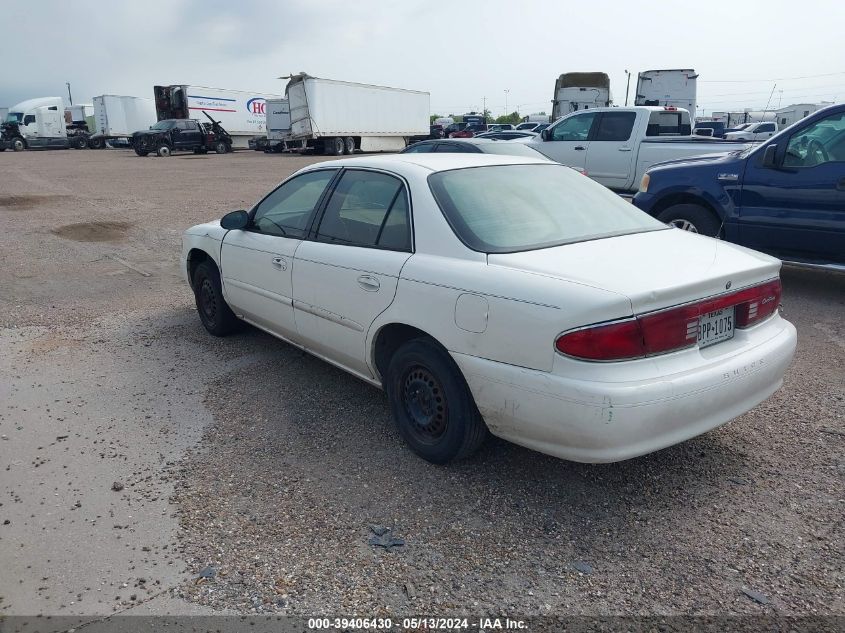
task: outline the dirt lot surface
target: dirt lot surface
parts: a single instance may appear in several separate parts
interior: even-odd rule
[[[0,614],[207,613],[222,609],[240,613],[347,614],[845,614],[845,276],[786,268],[783,275],[785,315],[799,328],[799,348],[783,389],[754,410],[716,431],[653,455],[614,465],[580,465],[550,458],[495,440],[469,461],[443,468],[424,463],[402,447],[381,392],[254,329],[218,340],[203,331],[179,271],[180,232],[188,226],[249,205],[287,174],[317,159],[245,152],[223,156],[140,158],[126,150],[0,153],[0,595]]]

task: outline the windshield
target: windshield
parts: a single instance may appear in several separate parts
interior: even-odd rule
[[[521,156],[546,161],[548,158],[533,148],[521,142],[514,142],[510,140],[495,140],[492,142],[478,145],[484,153],[492,154]]]
[[[161,120],[154,125],[149,129],[160,130],[166,130],[170,129],[174,127],[177,121],[171,120]]]
[[[20,123],[23,117],[23,113],[19,112],[9,112],[5,118],[4,122],[11,123]]]
[[[570,168],[555,164],[527,164],[477,167],[439,172],[429,176],[430,187],[439,206],[458,237],[472,250],[489,253],[508,253],[545,248],[576,242],[668,228],[607,189]]]

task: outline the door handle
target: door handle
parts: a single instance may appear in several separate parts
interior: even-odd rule
[[[841,178],[838,182],[836,186],[836,189],[840,191],[845,191],[845,178]]]
[[[278,268],[283,271],[287,269],[287,261],[283,257],[275,256],[272,259],[272,265]]]
[[[619,146],[618,151],[623,152],[631,152],[633,148],[629,147],[620,147]]]
[[[582,151],[586,149],[584,146],[575,146],[573,149],[577,151]]]
[[[380,287],[380,283],[378,279],[370,275],[362,275],[357,278],[358,285],[366,291],[370,292],[374,292],[378,291]]]

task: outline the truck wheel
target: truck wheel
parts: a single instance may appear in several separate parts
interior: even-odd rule
[[[335,137],[324,141],[327,155],[338,156],[344,154],[345,144],[343,138],[339,137]]]
[[[135,153],[139,156],[144,157],[148,155],[150,153],[146,150],[141,149],[137,148],[134,148]]]
[[[214,146],[214,149],[217,154],[224,154],[228,151],[228,147],[226,143],[222,141],[217,141]]]
[[[71,145],[76,149],[87,149],[87,137],[80,136],[72,141]]]
[[[392,355],[386,375],[385,385],[394,420],[402,437],[419,456],[428,461],[439,464],[470,456],[487,437],[488,431],[462,374],[450,355],[430,339],[418,338],[405,343]]]
[[[22,151],[27,147],[23,139],[19,137],[17,137],[12,140],[11,145],[12,149],[16,152]]]
[[[91,149],[103,149],[105,146],[105,141],[100,138],[96,139],[88,139],[88,147]]]
[[[720,237],[721,229],[721,223],[712,211],[700,205],[694,204],[677,204],[669,207],[659,214],[658,219],[674,227],[691,232],[713,237]]]
[[[157,147],[156,154],[160,157],[167,157],[171,156],[171,149],[169,145],[164,143]]]
[[[346,137],[344,141],[345,145],[345,154],[349,155],[354,154],[355,150],[355,142],[354,138],[350,137]]]

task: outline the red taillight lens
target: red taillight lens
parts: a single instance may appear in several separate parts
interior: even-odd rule
[[[697,345],[699,321],[700,315],[730,307],[735,307],[735,324],[738,329],[749,327],[771,316],[779,306],[782,292],[780,279],[696,303],[644,315],[624,321],[576,330],[560,336],[555,343],[556,349],[563,354],[584,360],[603,361],[627,360],[674,351]]]
[[[578,330],[559,337],[556,342],[557,350],[567,355],[588,360],[619,360],[637,358],[645,356],[645,350],[639,322],[635,319]]]

